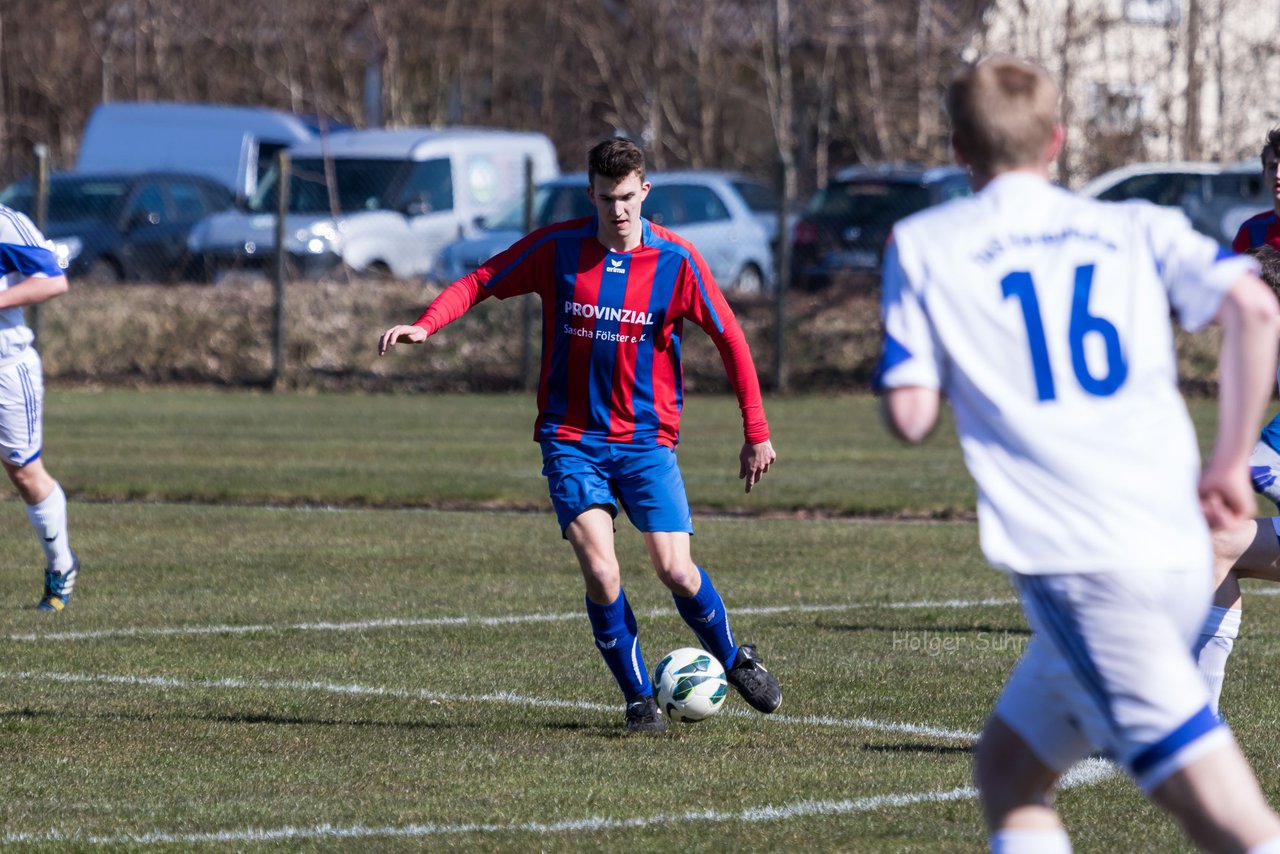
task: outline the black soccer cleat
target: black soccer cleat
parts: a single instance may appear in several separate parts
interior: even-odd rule
[[[754,646],[742,645],[732,665],[726,672],[727,681],[733,686],[747,703],[760,712],[767,714],[774,712],[779,708],[782,699],[779,681],[763,665]]]
[[[658,707],[656,702],[651,696],[628,704],[625,713],[625,721],[628,732],[635,733],[661,734],[666,732],[666,722]]]

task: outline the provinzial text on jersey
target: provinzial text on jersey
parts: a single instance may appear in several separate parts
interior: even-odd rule
[[[615,322],[623,324],[639,324],[647,326],[653,324],[653,316],[650,312],[589,304],[584,304],[572,301],[565,301],[564,310],[566,315],[577,316]]]

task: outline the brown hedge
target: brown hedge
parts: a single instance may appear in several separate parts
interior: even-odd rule
[[[231,280],[217,285],[74,285],[70,293],[42,307],[40,317],[41,348],[50,380],[68,383],[257,385],[270,380],[272,365],[273,287],[263,279]],[[422,347],[397,351],[383,360],[374,353],[378,334],[392,323],[411,322],[439,291],[420,282],[359,280],[288,283],[285,302],[285,363],[280,382],[289,388],[329,388],[463,390],[520,389],[522,313],[537,314],[531,299],[488,300]],[[798,391],[869,389],[879,346],[878,298],[873,282],[849,281],[817,293],[792,293],[788,298],[787,361],[789,388]],[[775,307],[770,298],[731,298],[731,303],[748,336],[764,386],[774,384]],[[1208,393],[1216,389],[1216,333],[1191,338],[1179,333],[1179,371],[1185,388]],[[726,390],[723,368],[709,339],[690,324],[685,333],[686,386],[691,390]],[[538,348],[536,327],[532,352],[536,363]]]

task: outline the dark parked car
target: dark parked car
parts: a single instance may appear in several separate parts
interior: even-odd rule
[[[64,173],[51,176],[44,234],[53,242],[59,262],[71,277],[111,282],[126,281],[172,281],[190,274],[191,256],[187,249],[187,236],[194,224],[205,216],[231,207],[235,200],[230,190],[203,176],[167,173],[101,174]],[[25,179],[0,190],[0,203],[35,217],[34,180]]]
[[[808,289],[823,287],[843,273],[878,273],[883,259],[884,249],[894,223],[911,214],[938,203],[971,193],[967,173],[958,167],[929,168],[898,165],[850,166],[836,173],[827,186],[812,197],[793,230],[792,286]]]

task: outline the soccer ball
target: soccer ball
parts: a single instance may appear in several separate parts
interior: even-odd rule
[[[702,649],[692,648],[681,648],[671,652],[659,661],[654,672],[658,706],[675,722],[696,722],[715,714],[723,706],[727,691],[727,683],[724,668],[714,657]]]

